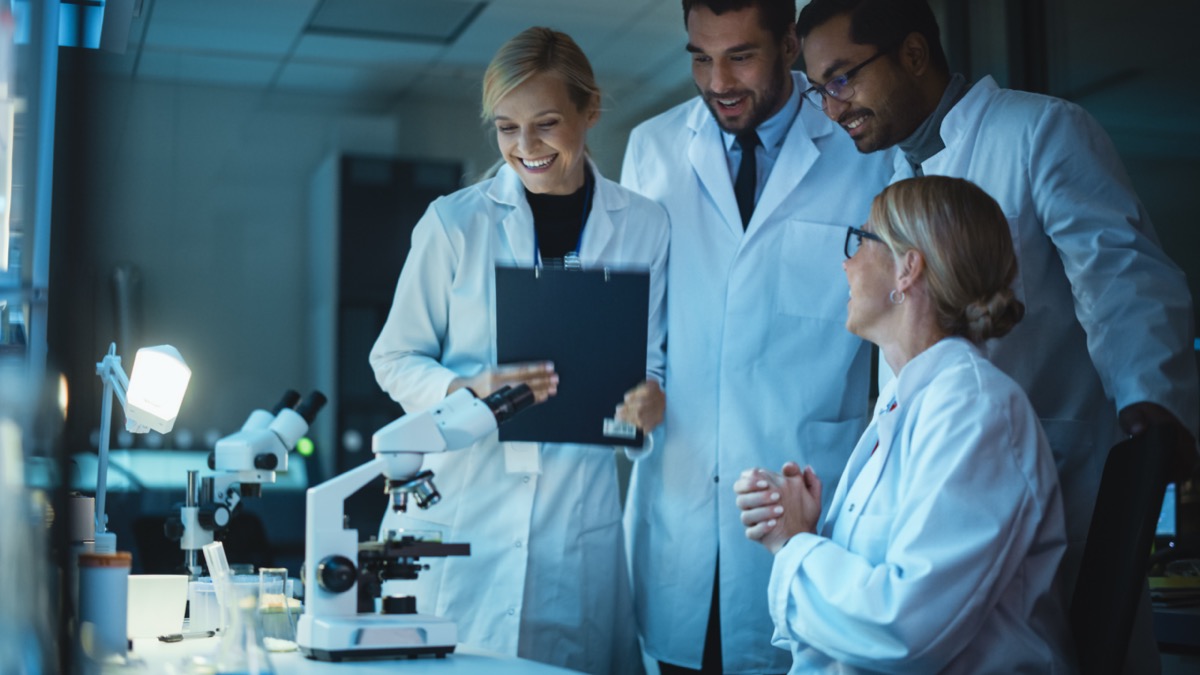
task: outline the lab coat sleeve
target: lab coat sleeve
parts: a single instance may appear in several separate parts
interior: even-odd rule
[[[655,252],[650,268],[649,308],[647,346],[647,363],[646,378],[656,380],[665,390],[666,305],[666,288],[669,242],[669,223],[665,210],[654,203],[652,216],[661,222],[653,224],[660,235],[652,245]],[[661,432],[661,426],[653,432],[645,435],[643,447],[623,447],[627,458],[636,461],[649,455],[655,446],[655,435]]]
[[[440,363],[449,317],[449,300],[452,281],[459,259],[438,213],[436,200],[427,210],[413,230],[411,251],[401,272],[388,318],[368,358],[381,388],[408,411],[419,411],[433,406],[445,397],[450,383],[459,375]]]
[[[648,327],[647,378],[657,379],[665,387],[665,351],[667,339],[666,328],[666,288],[669,242],[669,222],[661,230],[662,234],[661,241],[656,244],[656,254],[651,265],[650,312]],[[640,130],[635,129],[626,148],[620,180],[621,185],[642,195],[642,185],[637,171]],[[627,458],[633,460],[642,459],[651,453],[656,444],[655,436],[661,433],[661,426],[654,433],[647,434],[643,446],[639,448],[624,447]],[[665,210],[662,217],[666,219]]]
[[[647,378],[656,380],[662,385],[665,380],[666,313],[666,290],[669,241],[669,229],[666,212],[655,204],[656,215],[661,215],[662,223],[657,229],[660,235],[654,246],[655,253],[650,269],[649,308],[647,346]]]
[[[641,130],[636,127],[631,133],[624,156],[620,178],[620,185],[640,194],[644,194],[642,182],[638,174],[640,140]]]
[[[1076,315],[1087,333],[1087,347],[1107,393],[1115,400],[1118,410],[1143,400],[1168,408],[1196,437],[1198,421],[1197,371],[1193,351],[1192,303],[1184,274],[1161,249],[1148,216],[1133,190],[1108,135],[1090,115],[1078,106],[1060,101],[1048,106],[1032,133],[1030,178],[1037,215],[1057,248],[1074,294]]]
[[[827,538],[805,533],[792,538],[775,557],[769,584],[769,606],[776,627],[775,644],[792,643],[799,663],[807,652],[817,661],[827,658],[865,669],[893,672],[929,673],[941,671],[971,640],[1014,577],[1033,542],[1045,508],[1023,472],[1021,453],[1032,452],[1037,442],[1036,424],[1031,420],[1014,429],[1006,401],[983,401],[952,390],[926,397],[917,420],[895,444],[885,462],[901,462],[897,497],[891,507],[868,501],[849,537],[886,537],[885,559],[875,562]]]

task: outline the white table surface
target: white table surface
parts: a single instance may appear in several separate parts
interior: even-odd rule
[[[345,673],[391,675],[458,674],[467,675],[562,675],[577,672],[528,660],[507,656],[459,645],[455,652],[443,658],[426,657],[404,659],[325,662],[308,659],[300,652],[270,653],[269,657],[277,675],[336,675]],[[157,675],[189,675],[188,660],[194,657],[205,657],[214,654],[220,638],[214,637],[185,640],[177,643],[163,643],[154,638],[135,638],[129,667],[116,670],[105,668],[103,672],[153,673]]]

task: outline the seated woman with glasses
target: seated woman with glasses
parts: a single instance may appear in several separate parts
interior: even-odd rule
[[[1074,670],[1063,592],[1056,575],[1067,543],[1057,476],[1049,445],[1024,391],[986,360],[978,347],[986,340],[1003,336],[1022,318],[1025,309],[1010,289],[1018,270],[1010,233],[1000,206],[980,188],[962,179],[934,176],[898,181],[875,198],[867,225],[848,232],[844,268],[851,288],[846,328],[876,345],[896,376],[882,389],[873,420],[854,449],[821,524],[821,483],[813,472],[789,462],[777,473],[756,468],[745,471],[734,486],[747,537],[763,544],[775,555],[768,596],[775,627],[774,643],[793,652],[792,673],[880,671],[926,673],[1062,673]]]

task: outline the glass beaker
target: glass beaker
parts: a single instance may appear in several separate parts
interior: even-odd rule
[[[274,675],[275,671],[268,657],[259,621],[257,591],[252,587],[236,586],[230,588],[228,595],[233,599],[222,609],[226,614],[226,623],[228,627],[222,634],[215,657],[215,671],[220,675]]]
[[[270,652],[283,652],[296,650],[298,646],[296,642],[296,613],[287,592],[288,570],[284,568],[260,568],[258,596],[258,611],[264,644]]]

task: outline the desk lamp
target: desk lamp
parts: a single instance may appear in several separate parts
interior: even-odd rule
[[[146,433],[152,430],[166,434],[172,429],[191,375],[191,371],[175,348],[167,345],[139,349],[135,355],[132,377],[127,377],[113,343],[101,362],[97,363],[96,372],[104,384],[101,418],[95,506],[95,552],[116,552],[116,535],[108,532],[105,505],[112,408],[111,397],[115,395],[126,415],[126,430],[132,433]]]

